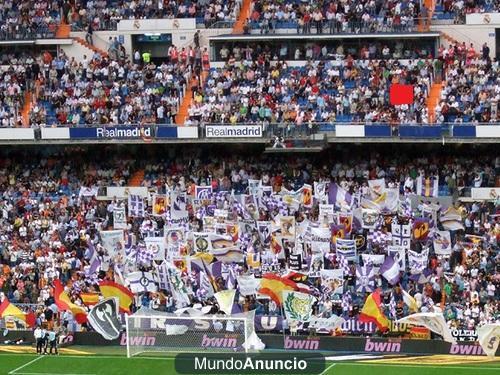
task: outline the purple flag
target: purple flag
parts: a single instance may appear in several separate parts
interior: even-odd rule
[[[389,256],[387,256],[384,262],[381,266],[379,270],[380,274],[385,278],[386,278],[391,285],[394,285],[398,283],[400,278],[399,270],[399,266],[398,262],[395,262],[393,258]]]
[[[339,206],[351,206],[352,202],[352,198],[351,194],[337,184],[332,182],[329,186],[328,199],[328,203]]]

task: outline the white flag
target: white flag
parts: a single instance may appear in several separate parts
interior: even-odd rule
[[[415,325],[419,326],[423,326],[436,333],[442,336],[445,341],[455,344],[456,342],[449,329],[442,313],[416,313],[403,318],[396,321],[398,323],[406,323]]]
[[[216,299],[220,309],[222,311],[227,315],[231,315],[233,305],[234,301],[234,297],[236,292],[236,290],[232,289],[233,290],[228,290],[220,291],[214,294],[214,296]]]
[[[478,341],[485,353],[489,356],[494,356],[498,348],[500,341],[500,323],[493,324],[487,324],[478,328],[477,327]]]
[[[113,228],[116,229],[126,229],[127,225],[126,218],[125,207],[121,206],[123,207],[114,207],[113,212]]]
[[[151,272],[143,272],[139,271],[137,272],[133,272],[129,273],[126,277],[130,285],[130,288],[133,293],[148,292],[157,292],[157,286],[154,280],[154,278]]]

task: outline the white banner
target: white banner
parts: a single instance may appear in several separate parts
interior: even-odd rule
[[[113,228],[116,229],[126,229],[127,227],[127,219],[126,215],[125,208],[124,206],[120,207],[114,207],[113,212]]]
[[[148,197],[148,187],[136,187],[132,186],[122,187],[117,187],[113,186],[106,188],[106,197],[110,199],[123,199],[128,198],[129,194],[142,196],[140,197],[144,198]]]
[[[263,130],[261,125],[231,125],[227,126],[221,125],[207,125],[205,128],[205,133],[207,138],[259,138],[263,136]]]
[[[488,188],[472,188],[471,191],[471,196],[473,200],[497,200],[500,195],[500,188],[490,187]]]

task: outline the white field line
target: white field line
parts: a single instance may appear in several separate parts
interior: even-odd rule
[[[9,375],[14,374],[19,370],[28,366],[43,358],[45,358],[42,356],[40,356],[28,362],[21,366],[20,366],[13,370],[8,373]]]

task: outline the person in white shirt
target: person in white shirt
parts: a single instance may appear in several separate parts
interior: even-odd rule
[[[36,341],[36,353],[38,354],[42,354],[43,340],[44,335],[43,331],[40,327],[38,325],[34,331],[34,337]]]

